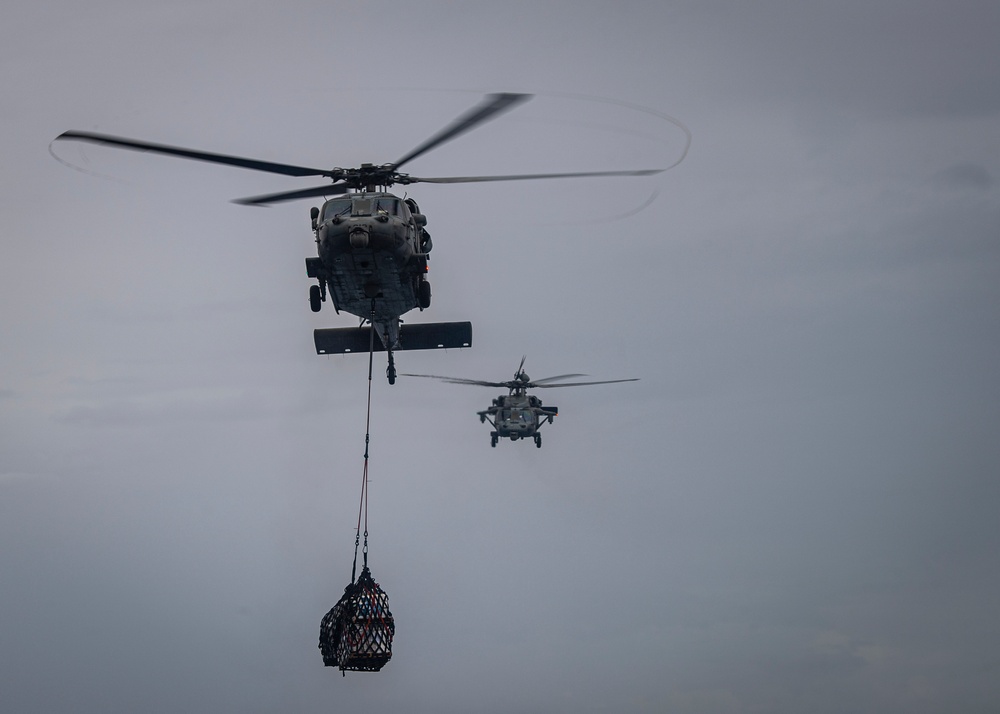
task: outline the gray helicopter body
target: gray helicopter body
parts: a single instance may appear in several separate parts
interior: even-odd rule
[[[489,420],[494,429],[491,433],[491,445],[495,447],[499,438],[508,438],[514,441],[521,439],[533,438],[537,447],[541,447],[541,436],[539,432],[542,425],[553,422],[554,417],[558,415],[558,408],[553,406],[543,407],[541,399],[521,392],[514,392],[509,395],[495,398],[491,407],[478,413],[481,423]]]
[[[383,192],[360,192],[328,200],[320,210],[314,210],[313,226],[318,256],[306,259],[307,275],[318,282],[310,290],[311,309],[317,313],[328,297],[337,313],[342,311],[373,322],[382,347],[400,349],[399,317],[416,308],[422,310],[430,306],[431,292],[427,274],[431,239],[424,227],[427,221],[414,201]],[[324,349],[318,340],[317,347],[323,353],[342,350]]]

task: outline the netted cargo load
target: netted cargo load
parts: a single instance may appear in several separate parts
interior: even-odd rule
[[[391,648],[394,631],[394,621],[388,606],[388,599],[386,594],[373,579],[366,564],[357,581],[347,586],[341,599],[323,618],[320,629],[319,645],[325,666],[337,666],[343,671],[378,671],[391,659]]]

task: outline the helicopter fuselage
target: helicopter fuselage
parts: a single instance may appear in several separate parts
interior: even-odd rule
[[[374,308],[376,325],[396,325],[400,316],[415,308],[429,307],[430,290],[426,278],[430,238],[425,229],[426,220],[412,200],[404,200],[392,194],[363,192],[328,200],[314,217],[313,224],[318,256],[307,260],[307,275],[318,280],[321,300],[329,296],[337,312],[344,311],[364,319],[370,319]],[[312,299],[312,308],[317,311],[318,303]]]
[[[541,447],[540,427],[546,423],[551,423],[559,411],[555,406],[543,407],[540,399],[515,389],[511,394],[494,399],[491,408],[477,413],[482,423],[489,420],[495,430],[491,432],[491,445],[495,447],[499,438],[508,438],[514,441],[521,439],[533,438],[537,446]]]
[[[321,209],[312,208],[312,221],[318,256],[306,259],[307,274],[318,282],[310,288],[310,303],[313,311],[318,312],[328,296],[337,312],[344,311],[362,319],[362,328],[326,328],[313,330],[317,353],[326,354],[385,350],[388,355],[387,375],[390,383],[395,382],[393,351],[471,347],[471,322],[427,323],[403,326],[401,316],[415,308],[422,310],[430,306],[431,293],[426,274],[432,242],[425,228],[426,220],[413,199],[402,199],[390,193],[365,191],[328,200]],[[371,322],[371,328],[363,328],[364,321]]]

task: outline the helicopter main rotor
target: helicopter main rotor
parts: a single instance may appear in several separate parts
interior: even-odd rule
[[[372,190],[376,187],[390,187],[395,184],[430,183],[444,184],[583,177],[646,176],[661,173],[664,169],[472,176],[434,177],[418,177],[399,172],[400,168],[414,159],[494,118],[531,98],[531,94],[509,93],[488,94],[481,103],[459,117],[442,130],[395,162],[381,165],[363,164],[357,168],[343,168],[321,169],[190,149],[163,144],[142,141],[100,133],[70,130],[60,135],[55,140],[73,140],[138,151],[154,153],[295,177],[318,176],[333,180],[331,184],[237,199],[233,202],[243,205],[264,205],[312,197],[339,195],[354,190]]]
[[[567,379],[586,376],[585,374],[573,373],[552,376],[532,381],[523,369],[525,357],[523,357],[513,380],[505,381],[488,381],[436,375],[402,373],[401,376],[428,378],[436,379],[447,383],[498,388],[505,388],[512,392],[520,392],[533,388],[549,388],[606,384],[638,381],[638,378],[577,382],[563,382],[556,384],[551,383]]]

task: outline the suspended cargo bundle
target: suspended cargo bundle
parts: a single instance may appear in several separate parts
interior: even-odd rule
[[[387,595],[372,578],[370,571],[366,565],[357,581],[347,586],[341,599],[324,617],[321,623],[319,643],[325,666],[337,666],[343,671],[378,671],[391,659],[391,646],[394,633],[394,619],[389,609]]]

